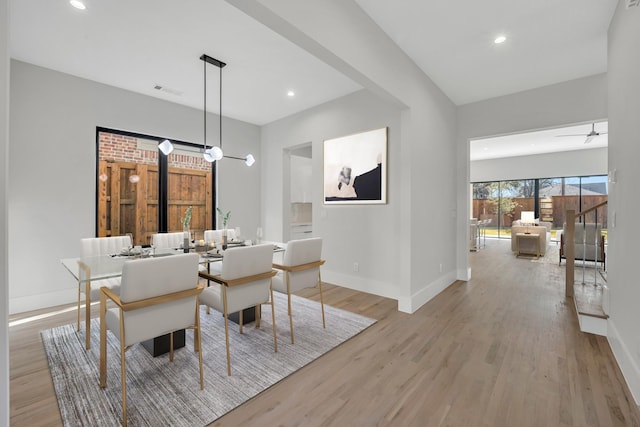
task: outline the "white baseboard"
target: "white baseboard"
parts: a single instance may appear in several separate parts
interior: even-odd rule
[[[398,292],[390,289],[390,285],[385,282],[378,281],[371,279],[334,272],[323,268],[321,272],[323,282],[335,284],[347,288],[384,297],[396,300],[398,299]]]
[[[456,272],[451,272],[440,277],[423,288],[414,294],[409,298],[400,297],[398,300],[398,307],[399,311],[407,313],[413,313],[445,289],[456,281]]]
[[[77,289],[68,289],[70,290],[65,290],[23,297],[13,298],[9,299],[9,314],[14,314],[19,313],[66,304],[72,303],[77,301]]]
[[[640,370],[627,345],[622,341],[613,321],[610,318],[608,324],[608,339],[611,349],[634,399],[636,405],[640,405]]]
[[[457,271],[456,280],[469,281],[471,278],[471,269],[470,267],[466,269],[458,269]]]
[[[417,292],[410,297],[405,297],[399,296],[397,291],[395,292],[390,291],[390,285],[387,283],[359,277],[323,270],[322,275],[323,282],[332,283],[347,288],[384,297],[394,299],[398,301],[398,310],[410,314],[414,312],[457,280],[455,271],[444,275]]]

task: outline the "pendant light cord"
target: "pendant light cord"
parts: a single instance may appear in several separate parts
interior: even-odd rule
[[[203,113],[204,135],[204,142],[203,140],[205,154],[207,149],[206,134],[206,110],[207,90],[207,86],[206,81],[207,83],[206,72],[206,66],[207,64],[205,60],[203,60],[204,72],[203,71],[204,79],[204,104]]]
[[[219,145],[221,150],[222,148],[222,67],[220,67],[219,70],[219,122],[220,120],[219,127]]]

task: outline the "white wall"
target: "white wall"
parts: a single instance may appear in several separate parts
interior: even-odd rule
[[[470,185],[469,140],[489,136],[502,135],[558,127],[569,124],[600,121],[607,118],[607,84],[606,73],[540,88],[465,105],[458,108],[457,161],[458,180],[456,188],[458,208],[459,212],[470,213]],[[462,231],[457,237],[457,258],[460,278],[469,277],[469,254],[466,244],[469,240],[467,223],[469,215],[458,215],[458,230]]]
[[[400,208],[395,196],[399,191],[400,181],[390,172],[388,192],[391,201],[385,205],[323,205],[322,178],[323,140],[388,126],[389,130],[388,151],[389,171],[401,169],[399,151],[400,113],[397,108],[388,104],[366,91],[360,91],[304,112],[263,126],[262,133],[263,152],[270,167],[264,169],[262,178],[264,223],[267,240],[280,240],[284,234],[282,227],[283,210],[282,195],[284,169],[282,165],[284,149],[298,145],[303,141],[311,141],[313,153],[312,164],[312,186],[309,201],[313,202],[313,235],[323,237],[323,257],[328,261],[323,268],[323,280],[343,286],[398,299],[398,290],[394,280],[396,273],[393,268],[397,261],[396,234],[398,225],[394,219],[398,217]],[[359,273],[353,272],[353,262],[359,263]]]
[[[399,132],[395,129],[388,174],[390,187],[388,206],[352,208],[361,213],[358,221],[346,224],[331,222],[341,233],[332,238],[347,241],[361,235],[351,229],[365,223],[371,233],[379,234],[378,245],[366,246],[367,240],[362,242],[344,259],[336,261],[336,266],[326,266],[342,284],[353,284],[356,276],[360,285],[374,287],[371,280],[363,280],[364,274],[354,275],[351,262],[358,251],[378,260],[377,247],[393,244],[397,264],[387,261],[384,266],[395,273],[392,283],[381,282],[382,288],[395,291],[401,311],[413,312],[456,279],[455,246],[456,184],[455,106],[406,54],[371,20],[353,0],[325,2],[305,2],[302,9],[296,0],[226,0],[248,14],[348,76],[372,93],[401,110]],[[282,232],[278,224],[268,224],[268,232],[280,236]],[[302,143],[310,138],[302,138],[295,142]],[[347,113],[358,117],[357,110]],[[327,137],[343,136],[341,132]],[[281,200],[281,194],[270,196]],[[327,122],[327,128],[332,129],[332,122]],[[274,191],[274,186],[262,190]]]
[[[198,143],[202,141],[202,112],[197,110],[82,79],[14,60],[11,65],[10,136],[11,140],[9,180],[12,184],[9,189],[9,281],[10,313],[71,302],[77,298],[77,286],[59,262],[61,258],[79,256],[79,238],[95,235],[96,126],[104,127]],[[258,127],[233,120],[224,119],[224,148],[227,154],[242,155],[252,150],[258,162],[249,169],[240,161],[225,158],[219,165],[219,205],[225,210],[232,210],[231,226],[245,225],[247,230],[256,229],[259,219],[259,185],[261,162]],[[213,114],[210,121],[218,120]]]
[[[640,210],[640,200],[638,196],[640,145],[640,56],[638,48],[640,37],[640,7],[625,9],[624,1],[620,0],[609,29],[608,40],[609,146],[609,170],[617,170],[617,182],[609,187],[609,218],[616,217],[615,227],[609,226],[608,283],[610,299],[609,340],[613,351],[637,404],[640,404],[640,334],[637,329],[640,324],[640,287],[638,283],[637,256],[636,249],[640,240],[640,228],[634,220]]]
[[[607,148],[594,148],[596,149],[581,150],[504,158],[470,161],[470,182],[480,182],[504,180],[514,180],[536,178],[548,178],[569,176],[607,175]]]
[[[8,182],[9,118],[9,77],[10,73],[9,46],[9,34],[8,1],[0,0],[0,145],[0,426],[9,426],[9,349],[8,312],[9,308],[8,301],[8,219]]]

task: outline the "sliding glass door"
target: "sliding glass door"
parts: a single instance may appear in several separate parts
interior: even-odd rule
[[[565,219],[566,210],[573,209],[576,213],[587,209],[607,200],[607,175],[593,176],[549,178],[472,183],[473,198],[472,217],[482,220],[491,219],[487,232],[487,237],[510,237],[511,223],[515,220],[520,219],[522,211],[534,211],[535,217],[543,221],[552,223],[551,239],[556,239],[556,231],[562,229]],[[607,223],[606,210],[599,210],[597,221],[606,229]],[[595,213],[587,214],[586,222],[596,222]]]

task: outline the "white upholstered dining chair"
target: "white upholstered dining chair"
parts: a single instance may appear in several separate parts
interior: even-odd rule
[[[200,277],[216,283],[203,291],[199,301],[224,314],[228,376],[231,375],[228,318],[230,313],[239,312],[240,328],[240,334],[242,334],[242,310],[256,306],[256,327],[259,327],[261,304],[271,304],[274,347],[274,351],[277,352],[277,342],[275,316],[271,278],[277,273],[271,268],[273,257],[273,245],[259,245],[252,246],[232,248],[225,251],[222,263],[222,269],[220,275],[213,275],[203,271],[199,273]]]
[[[152,239],[152,246],[159,249],[168,248],[181,248],[184,243],[184,232],[173,232],[169,233],[159,233],[153,234]]]
[[[121,368],[123,425],[127,425],[126,379],[126,365],[125,352],[134,344],[170,333],[170,361],[173,362],[173,331],[190,328],[194,329],[194,351],[198,353],[200,373],[200,390],[204,388],[200,334],[199,296],[203,288],[198,283],[198,268],[199,256],[195,254],[179,254],[173,256],[125,261],[123,268],[120,297],[107,288],[102,288],[100,295],[100,387],[105,389],[107,377],[107,330],[111,331],[120,342],[120,358]],[[117,306],[107,310],[107,300],[112,301]]]
[[[290,329],[291,343],[294,344],[294,332],[291,299],[292,293],[311,287],[319,287],[322,316],[323,328],[326,327],[324,309],[320,268],[325,262],[321,259],[322,245],[322,238],[311,238],[307,239],[293,240],[288,242],[283,256],[283,260],[282,264],[273,263],[273,268],[281,271],[273,279],[273,287],[276,291],[287,294],[288,300],[288,313],[290,321]]]
[[[91,310],[91,301],[98,299],[101,287],[107,287],[117,294],[120,287],[120,277],[109,278],[93,281],[87,280],[84,284],[78,281],[77,320],[77,330],[80,331],[80,318],[82,294],[85,294],[85,319],[86,349],[90,349],[90,332]],[[124,249],[130,248],[132,244],[131,237],[127,236],[121,236],[90,238],[85,238],[81,239],[81,257],[84,258],[97,256],[118,254]],[[90,273],[87,266],[81,259],[79,265],[81,278],[87,277]]]
[[[219,229],[220,230],[205,230],[203,237],[206,242],[215,242],[216,245],[222,241],[223,230]],[[227,236],[228,240],[235,240],[237,236],[236,235],[235,229],[227,229]]]

